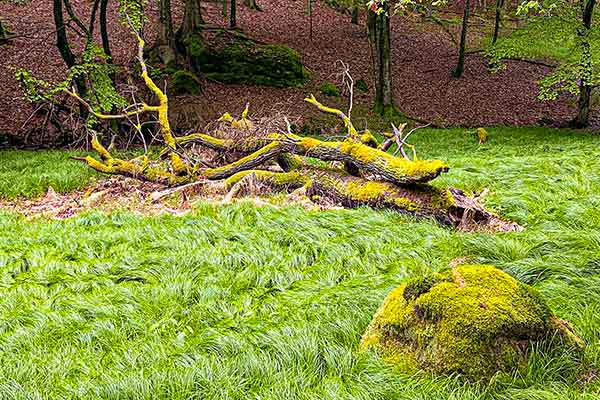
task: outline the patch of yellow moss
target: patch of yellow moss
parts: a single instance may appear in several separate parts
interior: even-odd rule
[[[171,153],[170,157],[171,161],[171,165],[175,174],[180,175],[185,174],[189,172],[188,169],[187,164],[183,162],[183,161],[179,155],[175,153]]]
[[[373,134],[368,130],[367,130],[360,136],[360,141],[364,144],[372,148],[377,148],[379,144],[377,140]]]
[[[342,152],[351,156],[361,163],[368,164],[374,163],[394,175],[399,179],[403,177],[412,177],[417,179],[430,176],[435,177],[440,173],[448,170],[449,168],[447,164],[440,160],[408,160],[394,156],[388,153],[375,148],[372,148],[362,143],[347,140],[342,142],[320,142],[319,144],[335,148]]]
[[[502,271],[493,267],[481,265],[463,265],[439,274],[409,280],[389,294],[375,315],[360,344],[362,350],[374,349],[386,360],[397,366],[414,365],[418,368],[441,374],[458,373],[477,380],[490,377],[500,371],[511,372],[526,363],[526,352],[523,346],[544,342],[562,346],[568,351],[581,351],[581,341],[572,340],[577,336],[572,330],[556,324],[551,311],[533,289],[521,283]],[[557,336],[562,339],[556,343]]]
[[[341,190],[348,198],[354,201],[364,203],[377,203],[393,199],[394,204],[405,211],[415,212],[421,209],[420,205],[406,198],[398,197],[391,188],[389,183],[372,181],[357,183],[358,182],[348,181]]]
[[[430,196],[430,203],[432,208],[448,210],[452,207],[456,206],[456,202],[454,197],[450,191],[446,188],[442,188],[440,189],[431,187]]]
[[[309,183],[310,179],[306,176],[296,171],[288,172],[276,172],[261,170],[247,170],[235,174],[225,180],[226,187],[229,188],[240,181],[245,177],[249,175],[254,174],[259,181],[268,183],[278,187],[287,186],[302,186]]]

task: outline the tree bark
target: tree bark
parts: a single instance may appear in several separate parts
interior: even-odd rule
[[[62,0],[53,0],[53,14],[56,31],[56,45],[66,65],[69,69],[76,65],[76,59],[70,47],[67,35],[63,12],[63,4]],[[85,97],[87,91],[85,81],[80,76],[74,80],[77,90],[81,97]],[[85,115],[85,109],[81,107],[80,112]]]
[[[129,107],[121,114],[108,115],[95,112],[90,105],[79,99],[99,119],[125,118],[149,112],[157,114],[161,135],[165,145],[159,157],[153,160],[147,155],[128,160],[116,158],[94,136],[90,144],[99,156],[99,160],[92,157],[78,158],[100,172],[125,175],[139,179],[171,185],[177,185],[198,181],[230,189],[230,193],[240,191],[240,186],[255,177],[276,187],[304,191],[306,200],[318,202],[322,199],[349,207],[364,205],[395,210],[413,215],[433,217],[443,223],[470,229],[472,222],[475,229],[506,230],[518,230],[518,226],[502,220],[487,211],[473,199],[469,199],[460,190],[427,185],[425,184],[448,170],[447,164],[440,160],[421,160],[395,156],[383,151],[374,136],[365,137],[358,134],[349,117],[340,110],[323,105],[312,95],[304,99],[323,112],[335,115],[343,120],[348,130],[345,141],[330,142],[288,133],[260,134],[247,119],[247,107],[239,121],[224,113],[216,130],[223,133],[229,131],[223,139],[199,132],[179,138],[172,133],[168,116],[168,99],[165,92],[150,78],[144,58],[144,41],[138,36],[138,59],[145,84],[159,100],[159,105],[153,106],[143,103],[133,110]],[[342,169],[343,163],[351,163],[358,168],[359,176],[352,176]],[[315,165],[306,158],[321,160],[325,165]],[[273,163],[279,163],[283,170],[273,171]],[[78,98],[77,93],[66,90],[70,95]],[[226,160],[232,155],[233,161]],[[216,152],[213,158],[210,152]]]
[[[593,73],[592,68],[592,59],[591,48],[588,37],[591,29],[594,7],[597,0],[581,0],[582,16],[582,25],[578,30],[578,34],[582,51],[581,67],[584,76],[580,77],[579,87],[578,110],[577,116],[572,123],[574,127],[581,128],[587,127],[589,123],[591,96],[592,88],[590,80]]]
[[[159,28],[156,45],[155,46],[162,63],[166,65],[176,61],[176,53],[175,40],[173,28],[171,8],[171,0],[159,0]]]
[[[368,36],[371,43],[373,60],[375,88],[375,101],[374,108],[377,113],[393,118],[397,112],[394,102],[391,63],[391,39],[389,10],[390,12],[389,1],[385,1],[382,6],[383,10],[378,13],[372,10],[368,11]]]
[[[231,5],[230,14],[230,28],[235,28],[237,25],[236,17],[236,13],[237,1],[235,0],[230,0],[231,2],[230,7]]]
[[[185,0],[184,15],[182,25],[180,29],[181,33],[181,37],[185,38],[190,35],[193,35],[199,32],[204,22],[202,15],[201,16],[200,0]]]
[[[461,40],[459,46],[459,55],[457,64],[454,70],[452,75],[456,78],[460,78],[464,72],[464,68],[467,36],[468,26],[470,14],[470,0],[464,0],[464,8],[462,25],[461,36]]]
[[[192,58],[192,47],[202,42],[202,37],[201,33],[204,22],[201,12],[200,0],[185,0],[184,9],[184,14],[182,23],[176,34],[177,48],[180,53],[185,55],[188,67],[195,68],[194,61]]]
[[[112,63],[112,52],[110,46],[110,42],[107,25],[107,14],[108,0],[101,0],[100,9],[100,27],[101,35],[103,50],[106,56],[109,63]]]
[[[94,1],[90,18],[89,24],[89,28],[88,30],[91,37],[93,38],[94,31],[95,29],[96,17],[100,4],[100,0],[94,0]]]
[[[494,29],[492,40],[492,45],[496,44],[499,34],[500,25],[502,16],[502,9],[504,5],[504,0],[496,0],[495,20]]]

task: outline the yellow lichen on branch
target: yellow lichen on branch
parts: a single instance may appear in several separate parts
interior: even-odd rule
[[[332,114],[343,120],[344,124],[348,131],[348,135],[350,139],[357,140],[359,135],[357,131],[353,125],[350,119],[345,113],[338,109],[332,108],[324,105],[316,99],[314,95],[311,94],[309,98],[305,98],[305,101],[316,106],[321,112]]]

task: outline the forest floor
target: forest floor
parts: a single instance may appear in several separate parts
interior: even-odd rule
[[[547,103],[537,100],[537,81],[549,71],[547,67],[520,62],[508,62],[505,70],[495,74],[488,71],[487,62],[481,54],[474,54],[467,58],[465,75],[459,79],[451,79],[450,73],[456,60],[457,49],[448,36],[434,25],[395,16],[392,26],[393,36],[393,70],[395,94],[400,111],[408,116],[431,122],[438,126],[480,126],[549,124],[562,125],[574,116],[575,103],[568,99]],[[286,113],[292,120],[310,121],[317,113],[302,100],[308,91],[318,94],[318,87],[325,82],[340,82],[339,60],[348,63],[354,79],[364,79],[370,86],[368,93],[355,92],[356,112],[359,126],[372,118],[368,111],[373,99],[370,49],[367,41],[363,14],[359,25],[351,25],[349,16],[339,13],[320,2],[315,2],[312,41],[310,37],[309,18],[305,14],[305,2],[295,1],[283,3],[272,0],[261,0],[262,12],[252,11],[241,5],[238,17],[239,27],[251,37],[264,42],[288,44],[299,52],[306,67],[311,71],[312,79],[304,87],[283,89],[242,85],[226,85],[207,81],[204,93],[199,96],[182,96],[173,102],[172,112],[183,129],[199,128],[225,111],[239,113],[247,101],[251,102],[254,114],[263,115]],[[0,69],[0,132],[18,134],[37,121],[31,117],[33,108],[25,99],[14,77],[16,67],[30,68],[40,78],[59,80],[64,76],[65,68],[53,43],[55,39],[50,1],[22,2],[2,1],[0,5],[0,13],[18,37],[0,48],[4,68]],[[117,9],[112,9],[109,22],[115,62],[131,71],[134,43],[128,29],[118,22]],[[222,25],[226,23],[222,17],[220,4],[205,3],[204,15],[208,23]],[[472,49],[480,43],[488,28],[480,18],[473,18],[471,38]],[[88,8],[86,0],[73,0],[74,7],[82,12]],[[180,17],[180,10],[175,9],[175,17]],[[329,99],[335,104],[344,100]],[[155,11],[150,4],[150,13],[154,16]],[[152,41],[153,31],[146,34]]]
[[[420,157],[446,159],[452,169],[435,181],[478,193],[487,187],[486,205],[525,227],[525,231],[496,234],[454,231],[431,221],[367,209],[312,211],[293,205],[263,204],[242,200],[226,206],[200,200],[182,214],[165,210],[159,215],[123,204],[107,212],[88,207],[67,215],[36,214],[32,208],[18,209],[25,202],[82,192],[90,203],[95,190],[119,189],[119,178],[105,179],[69,157],[76,153],[63,151],[0,151],[0,270],[0,398],[99,399],[118,398],[205,399],[571,399],[594,400],[600,397],[598,374],[600,366],[600,175],[600,151],[594,134],[538,128],[490,128],[489,141],[481,146],[467,129],[417,130],[413,139]],[[453,260],[466,258],[471,262],[496,265],[523,282],[534,285],[560,318],[569,319],[588,344],[583,365],[534,350],[528,368],[512,376],[497,376],[490,385],[467,384],[459,379],[402,374],[391,369],[373,354],[357,352],[360,337],[386,294],[404,279],[446,268]],[[128,186],[138,195],[144,188]]]

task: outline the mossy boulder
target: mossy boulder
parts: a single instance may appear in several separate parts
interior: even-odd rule
[[[172,92],[176,95],[188,94],[195,95],[200,94],[202,90],[202,83],[195,74],[189,71],[183,70],[179,70],[171,75],[171,86]]]
[[[294,87],[302,85],[308,78],[308,74],[302,65],[300,55],[293,49],[284,45],[262,44],[256,43],[248,38],[237,36],[227,32],[221,32],[221,34],[204,41],[189,39],[194,43],[188,43],[192,63],[195,69],[205,77],[225,83],[236,83],[283,87]],[[210,42],[210,46],[202,44]]]
[[[320,86],[319,89],[322,94],[326,96],[334,97],[338,97],[341,96],[340,90],[338,88],[335,84],[328,82]]]
[[[375,350],[387,361],[405,371],[420,369],[439,374],[460,374],[464,377],[475,380],[488,379],[498,372],[512,372],[527,365],[527,353],[534,344],[542,345],[549,349],[567,351],[582,355],[584,344],[569,325],[555,316],[536,291],[497,268],[481,265],[462,265],[451,270],[424,277],[411,279],[392,291],[383,302],[362,338],[360,346],[362,350]]]

